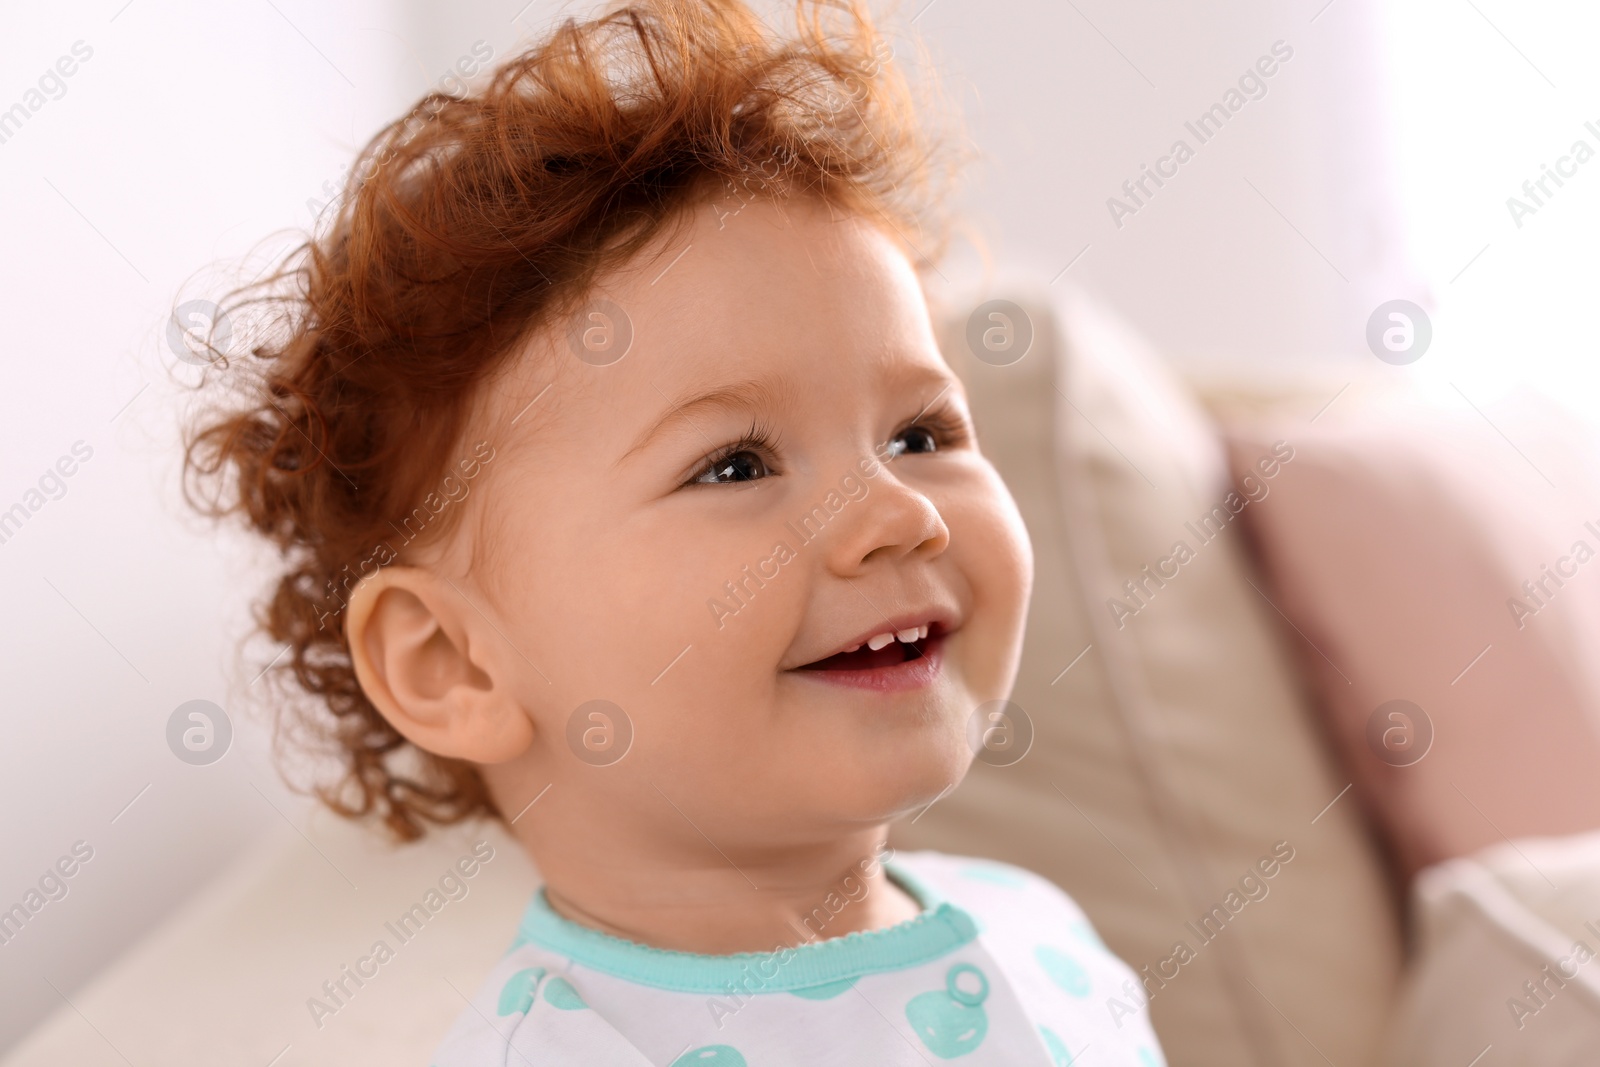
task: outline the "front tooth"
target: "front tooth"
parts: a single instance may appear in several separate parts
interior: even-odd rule
[[[902,643],[913,643],[921,638],[921,627],[915,627],[909,629],[898,631],[895,636]]]
[[[846,654],[855,652],[861,647],[860,643],[845,650],[844,650]]]
[[[919,641],[927,638],[930,633],[930,625],[924,625],[919,627],[919,635],[917,639]]]
[[[874,636],[867,641],[867,647],[871,650],[875,651],[880,650],[895,640],[895,635],[892,633],[885,633]]]

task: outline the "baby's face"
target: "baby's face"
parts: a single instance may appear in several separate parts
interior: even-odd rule
[[[1017,665],[1033,563],[1025,530],[1007,489],[977,449],[962,387],[939,355],[916,274],[894,242],[872,224],[809,201],[753,202],[731,218],[703,205],[679,234],[596,292],[631,322],[632,344],[616,363],[580,359],[564,330],[539,339],[494,389],[498,453],[475,500],[495,543],[470,576],[517,655],[508,657],[515,699],[535,723],[535,742],[522,757],[484,770],[509,815],[550,782],[595,819],[622,818],[669,835],[700,832],[723,847],[801,842],[919,809],[962,778],[972,758],[968,722],[982,703],[1008,696]],[[595,699],[616,705],[612,725],[574,712]],[[615,763],[616,745],[631,730],[631,746]]]

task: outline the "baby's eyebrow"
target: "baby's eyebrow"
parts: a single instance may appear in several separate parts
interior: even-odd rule
[[[792,391],[786,381],[775,388],[771,382],[759,379],[745,379],[716,388],[672,404],[658,420],[643,432],[617,462],[621,463],[648,444],[657,436],[680,422],[693,423],[692,415],[705,411],[735,411],[780,410],[787,404]],[[715,442],[708,442],[708,447],[714,447]]]

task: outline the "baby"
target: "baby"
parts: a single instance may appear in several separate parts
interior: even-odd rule
[[[960,782],[982,740],[982,707],[1011,691],[1033,571],[1028,537],[1008,491],[979,450],[962,389],[939,353],[920,279],[942,234],[932,209],[939,156],[867,16],[848,4],[802,5],[793,35],[780,39],[737,0],[665,0],[562,26],[468,97],[429,96],[369,145],[331,224],[251,300],[288,313],[249,356],[210,367],[244,401],[208,418],[190,438],[191,471],[284,550],[290,565],[262,614],[266,630],[293,650],[286,675],[317,700],[290,739],[322,734],[344,768],[322,797],[344,815],[379,817],[400,839],[477,815],[502,818],[542,874],[509,949],[432,1058],[437,1067],[501,1064],[709,1067],[963,1063],[1013,1067],[1164,1062],[1144,1018],[1114,1029],[1092,995],[1133,979],[1062,892],[1036,875],[994,862],[886,847],[887,824],[922,810]]]

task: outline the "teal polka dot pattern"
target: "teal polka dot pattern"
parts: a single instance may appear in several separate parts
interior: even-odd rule
[[[827,1000],[844,993],[854,986],[856,978],[849,978],[833,982],[830,982],[791,991],[793,995],[812,1000]]]
[[[1034,957],[1050,979],[1061,989],[1073,996],[1082,998],[1090,995],[1092,983],[1087,972],[1071,955],[1051,945],[1039,945],[1035,948]]]
[[[503,986],[498,1000],[497,1013],[501,1016],[528,1012],[535,1000],[537,983],[546,975],[546,969],[535,967],[521,970],[512,975]]]
[[[545,985],[544,994],[546,1002],[561,1010],[576,1010],[586,1008],[586,1004],[571,984],[563,978],[557,977]]]
[[[744,1056],[733,1047],[726,1045],[713,1045],[686,1052],[673,1061],[670,1067],[747,1067],[747,1062]]]
[[[951,968],[946,977],[946,989],[919,994],[907,1004],[906,1015],[913,1029],[926,1047],[939,1058],[950,1059],[967,1054],[979,1047],[988,1031],[988,1016],[981,1003],[989,994],[989,981],[977,967],[963,962]],[[974,974],[979,981],[970,981]]]
[[[1054,1067],[1070,1067],[1073,1061],[1073,1057],[1063,1040],[1049,1028],[1041,1025],[1040,1030]]]
[[[1165,1067],[1165,1062],[1163,1057],[1158,1053],[1148,1048],[1140,1048],[1138,1051],[1138,1056],[1140,1067]]]

